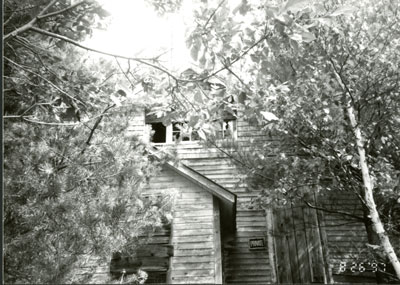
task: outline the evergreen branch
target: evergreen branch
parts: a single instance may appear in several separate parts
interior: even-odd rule
[[[81,100],[74,97],[70,95],[55,84],[49,80],[45,78],[39,74],[33,71],[28,68],[22,66],[18,64],[10,59],[6,57],[3,58],[5,59],[14,65],[32,74],[37,76],[49,84],[57,90],[72,100],[82,104],[82,105],[86,106],[86,104]]]

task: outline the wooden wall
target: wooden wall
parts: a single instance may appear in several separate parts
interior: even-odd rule
[[[138,108],[140,107],[136,108],[132,111],[130,121],[129,121],[127,130],[126,135],[127,137],[135,136],[142,140],[147,141],[148,134],[146,133],[145,118],[144,108]]]
[[[369,262],[373,262],[372,258],[368,256],[370,250],[367,246],[368,240],[364,223],[356,219],[338,214],[326,212],[322,212],[321,215],[323,217],[322,228],[326,238],[330,269],[333,281],[337,282],[360,283],[368,282],[375,283],[375,274],[371,272],[351,272],[350,268],[352,263]],[[340,192],[329,196],[320,198],[320,206],[330,210],[344,212],[361,217],[363,217],[362,207],[360,202],[356,196],[350,192]],[[347,264],[345,272],[341,272],[340,264],[344,262]]]
[[[218,208],[214,206],[214,200],[212,195],[183,177],[168,169],[163,169],[158,175],[150,179],[148,187],[145,195],[160,192],[168,193],[174,195],[175,199],[171,236],[171,243],[174,249],[174,255],[171,257],[168,278],[169,283],[177,284],[214,283],[218,278],[216,269],[221,262],[217,255],[218,251],[215,240],[219,235],[214,217],[218,214]]]
[[[229,157],[216,148],[208,148],[198,142],[184,142],[178,145],[172,144],[159,144],[157,147],[178,156],[185,164],[237,195],[237,226],[235,235],[229,237],[222,241],[223,255],[223,273],[225,281],[231,283],[249,283],[271,282],[272,276],[268,248],[256,250],[250,250],[248,244],[250,238],[263,237],[267,246],[267,236],[266,216],[264,211],[248,209],[249,201],[258,194],[249,192],[243,180],[242,173]],[[215,275],[216,269],[212,262],[213,242],[211,235],[213,225],[206,219],[211,217],[213,203],[206,199],[207,194],[202,189],[195,190],[188,188],[182,190],[182,199],[177,199],[176,210],[177,210],[172,231],[172,240],[175,246],[174,255],[171,261],[170,282],[174,283],[197,282],[214,282],[211,276]],[[266,141],[259,129],[240,119],[237,124],[238,128],[238,140],[243,146]],[[176,191],[176,186],[180,178],[170,171],[165,171],[162,176],[152,180],[151,189],[157,189],[163,184],[168,184],[171,189]],[[130,134],[140,136],[144,133],[144,117],[136,116],[131,123]],[[204,199],[204,203],[196,203],[192,200],[187,200],[189,195]],[[181,211],[191,211],[188,216],[180,217]]]
[[[237,226],[236,231],[232,238],[228,240],[224,243],[224,256],[225,260],[224,265],[224,282],[231,284],[239,283],[244,284],[264,284],[273,282],[273,273],[271,269],[267,244],[268,242],[268,238],[267,233],[265,211],[261,210],[239,209],[237,212]],[[254,238],[260,238],[264,239],[265,247],[260,249],[249,249],[249,240]]]
[[[166,151],[170,151],[187,165],[237,195],[236,234],[222,240],[224,281],[232,283],[238,282],[245,283],[259,282],[264,283],[274,282],[276,259],[276,252],[272,252],[274,248],[280,248],[282,241],[277,241],[272,248],[255,251],[248,250],[248,239],[255,237],[264,237],[266,242],[271,235],[267,235],[267,229],[265,212],[251,209],[248,202],[258,194],[249,191],[244,181],[242,173],[227,155],[214,147],[205,147],[197,142],[184,142],[178,145],[158,145],[157,147]],[[207,254],[212,251],[211,220],[206,221],[207,217],[211,218],[212,208],[211,197],[207,200],[205,193],[193,189],[182,191],[183,196],[192,195],[204,199],[204,203],[193,205],[189,201],[182,200],[181,204],[177,204],[178,213],[183,209],[199,211],[193,215],[199,215],[199,219],[188,215],[185,219],[176,215],[177,227],[189,231],[184,235],[173,228],[173,234],[178,233],[173,239],[177,245],[182,242],[180,251],[174,257],[172,263],[177,271],[172,282],[175,283],[201,280],[201,274],[210,276],[215,272],[211,263],[211,257]],[[357,280],[348,278],[346,274],[338,273],[338,265],[343,261],[349,261],[362,256],[356,249],[364,250],[366,242],[366,233],[364,225],[357,221],[346,221],[343,217],[332,214],[323,213],[318,215],[320,222],[319,234],[326,249],[325,253],[307,252],[311,275],[307,276],[295,273],[301,280],[310,281],[330,281]],[[262,148],[266,143],[279,143],[279,139],[266,136],[256,124],[248,122],[242,119],[237,120],[237,142],[243,149],[257,145]],[[292,225],[295,229],[292,233],[297,236],[298,243],[291,246],[304,247],[304,242],[317,242],[315,232],[311,239],[301,239],[301,231],[305,237],[312,234],[313,229],[299,226],[305,219],[318,216],[303,214],[309,210],[303,209],[301,215],[294,210]],[[344,197],[337,200],[337,209],[350,210],[358,214],[360,210],[358,202]],[[132,133],[144,131],[144,113],[141,119],[138,115],[132,124]],[[329,264],[324,268],[312,266],[322,258]],[[198,243],[201,250],[197,248],[188,249],[188,240]],[[200,236],[191,236],[191,231],[186,228],[194,226],[195,232],[205,234]],[[282,217],[275,212],[275,227]],[[175,185],[178,177],[168,182]],[[191,221],[199,223],[191,226]],[[276,270],[281,275],[287,273]],[[170,180],[173,174],[169,173],[165,177],[171,175]],[[300,249],[296,254],[302,254]]]

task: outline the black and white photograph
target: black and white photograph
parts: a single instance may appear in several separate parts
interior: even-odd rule
[[[2,82],[3,165],[2,230],[3,237],[2,284],[370,284],[400,284],[400,0],[4,0],[2,4],[3,29]]]

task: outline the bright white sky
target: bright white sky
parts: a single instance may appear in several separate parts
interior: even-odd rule
[[[87,40],[85,44],[91,47],[97,48],[108,52],[135,57],[153,57],[167,51],[169,51],[161,58],[166,61],[165,65],[171,68],[185,68],[190,66],[191,56],[185,45],[185,32],[186,28],[185,23],[190,23],[191,10],[189,6],[184,6],[181,13],[161,17],[157,15],[153,8],[148,6],[141,0],[100,0],[99,2],[105,5],[103,7],[111,13],[111,23],[107,31],[94,30],[93,38]],[[182,1],[188,3],[184,5],[190,5],[190,1]]]

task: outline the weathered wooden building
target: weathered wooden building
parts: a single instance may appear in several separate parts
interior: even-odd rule
[[[275,283],[329,283],[352,282],[375,282],[375,269],[381,269],[385,266],[367,258],[367,238],[364,224],[356,219],[347,219],[334,211],[343,211],[357,215],[362,215],[356,197],[335,194],[335,199],[313,197],[316,205],[329,207],[332,212],[324,212],[304,206],[299,206],[262,210],[249,207],[250,200],[258,194],[249,191],[238,168],[226,154],[218,148],[205,146],[189,134],[179,143],[175,143],[175,138],[181,135],[179,129],[173,124],[165,126],[157,119],[147,116],[142,108],[135,113],[130,124],[129,133],[136,136],[149,143],[150,151],[157,157],[161,152],[169,153],[175,162],[166,162],[161,172],[150,180],[144,194],[150,196],[163,192],[175,195],[174,214],[170,229],[164,233],[164,246],[169,245],[172,250],[152,252],[153,263],[143,264],[142,268],[149,273],[150,280],[174,284],[203,283],[215,284],[228,283],[258,284]],[[262,143],[271,139],[261,134],[260,128],[239,117],[226,119],[221,125],[220,138],[234,140],[244,148],[250,144]],[[155,275],[162,277],[151,279]]]

